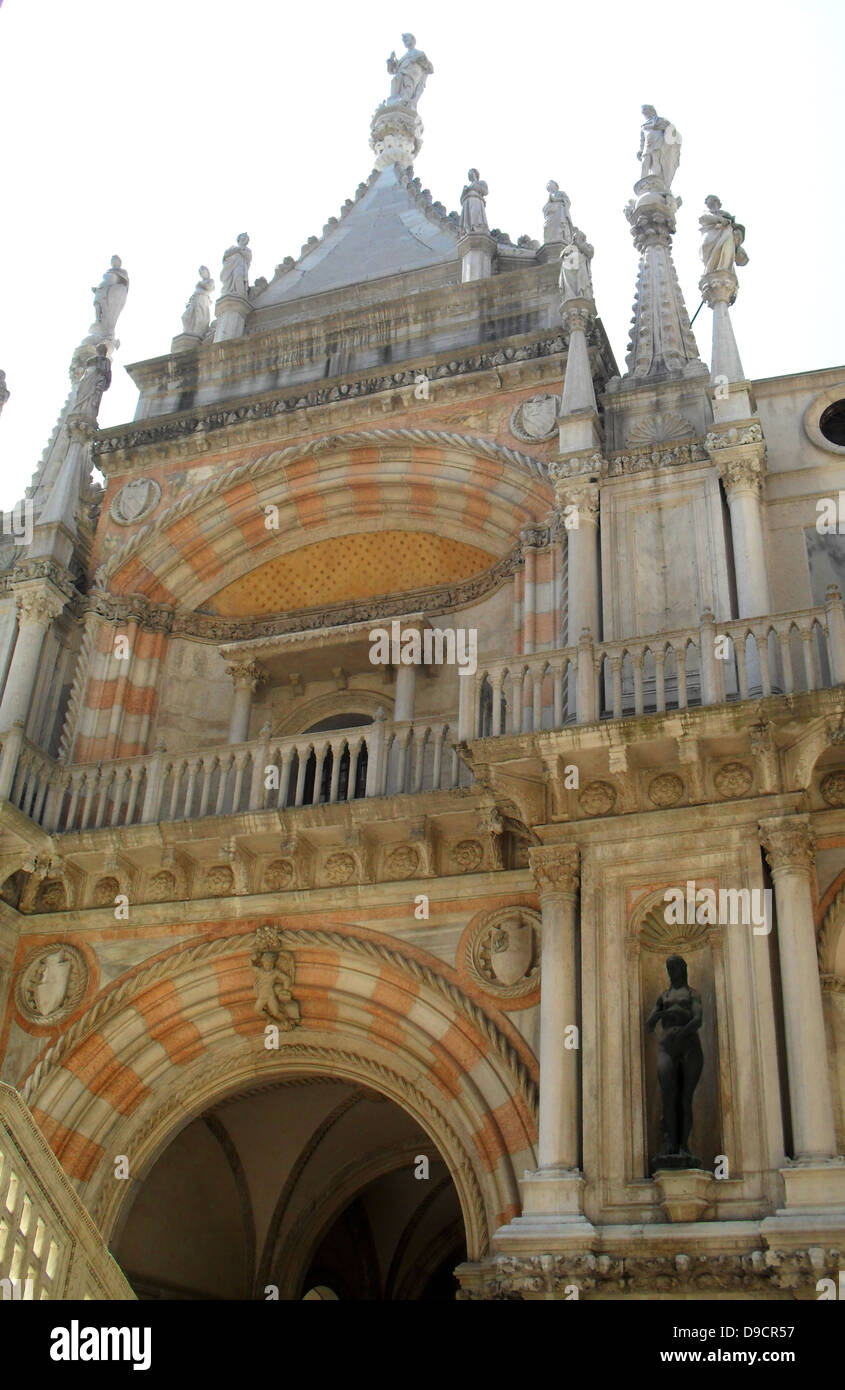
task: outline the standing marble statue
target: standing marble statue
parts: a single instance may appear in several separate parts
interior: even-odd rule
[[[199,279],[182,315],[183,333],[200,338],[204,337],[210,325],[212,308],[212,294],[215,288],[215,283],[207,266],[199,266]]]
[[[485,200],[488,193],[488,185],[480,178],[478,169],[468,170],[469,185],[465,186],[461,194],[461,212],[460,229],[462,233],[479,232],[490,233],[487,221]]]
[[[95,426],[103,394],[111,385],[112,371],[106,343],[102,342],[97,345],[94,355],[88,359],[84,373],[79,381],[71,415],[83,418]]]
[[[643,105],[641,109],[645,120],[641,128],[640,146],[637,157],[641,162],[641,178],[654,177],[660,181],[663,191],[668,192],[679,164],[680,156],[681,136],[673,124],[666,119],[659,116],[652,105]]]
[[[2,414],[3,409],[11,394],[6,384],[6,372],[0,369],[0,414]]]
[[[698,1033],[702,1023],[702,1006],[699,994],[688,986],[686,961],[680,956],[672,955],[665,962],[671,986],[660,995],[646,1023],[647,1031],[652,1032],[660,1021],[663,1030],[659,1043],[657,1070],[662,1101],[661,1146],[653,1165],[680,1168],[699,1167],[701,1162],[690,1154],[687,1145],[693,1122],[692,1100],[703,1066],[703,1055]]]
[[[123,269],[121,258],[115,254],[99,285],[92,288],[94,299],[95,318],[89,334],[106,340],[114,338],[117,320],[125,304],[128,295],[129,281],[128,273]]]
[[[409,32],[401,36],[407,50],[400,60],[393,51],[387,61],[387,68],[392,77],[390,96],[385,104],[400,104],[415,109],[424,88],[428,76],[433,73],[433,67],[425,53],[416,48],[415,36]]]
[[[564,303],[573,299],[593,300],[593,289],[591,275],[591,261],[595,250],[580,229],[574,228],[570,237],[561,252],[559,285]]]
[[[221,273],[221,291],[223,295],[233,295],[248,298],[248,275],[253,253],[248,248],[249,234],[243,233],[237,236],[236,245],[228,248],[224,255]]]
[[[544,244],[568,243],[572,240],[573,229],[569,214],[570,206],[570,199],[554,180],[550,180],[546,186],[549,198],[543,208],[544,228]]]
[[[700,216],[701,241],[700,252],[706,274],[721,271],[733,271],[735,264],[743,266],[748,263],[748,256],[742,245],[745,235],[745,228],[737,222],[733,215],[723,209],[720,199],[714,195],[710,195],[704,200],[708,211]]]

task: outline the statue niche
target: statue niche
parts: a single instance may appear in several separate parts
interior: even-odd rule
[[[712,1168],[717,1154],[725,1152],[722,1082],[717,1031],[717,980],[721,946],[717,931],[695,921],[679,925],[666,923],[662,899],[646,912],[637,933],[640,1019],[644,1177],[661,1168]]]

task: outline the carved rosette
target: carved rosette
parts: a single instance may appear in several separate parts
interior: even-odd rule
[[[807,815],[767,819],[759,823],[760,838],[768,863],[775,878],[782,873],[800,873],[808,876],[813,869],[815,854],[815,840]]]
[[[15,999],[19,1013],[29,1022],[44,1026],[60,1022],[74,1012],[84,997],[89,981],[88,965],[80,949],[63,942],[54,942],[30,953],[17,977],[15,985]]]
[[[845,807],[845,771],[836,771],[825,776],[822,780],[820,786],[820,793],[825,802],[832,807]]]
[[[714,775],[714,785],[720,796],[726,799],[737,799],[747,794],[753,783],[753,772],[747,765],[736,761],[732,761],[722,765]]]
[[[674,773],[663,773],[653,778],[648,787],[648,797],[655,806],[663,808],[676,805],[684,795],[685,787],[683,780]]]
[[[529,863],[540,898],[555,896],[577,897],[580,879],[580,851],[575,845],[558,845],[545,847],[531,847],[528,852]]]

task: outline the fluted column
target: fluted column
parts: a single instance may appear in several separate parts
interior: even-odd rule
[[[267,674],[256,661],[226,666],[226,673],[232,676],[234,685],[234,697],[230,720],[228,739],[229,744],[243,743],[248,739],[249,725],[253,696],[259,685],[267,680]]]
[[[580,854],[575,845],[531,849],[528,857],[540,897],[542,917],[540,1041],[539,1169],[578,1170],[580,1147],[579,1094],[580,1021],[577,1008],[578,953],[577,948],[577,912]],[[574,1025],[579,1034],[565,1031]]]
[[[760,425],[754,421],[743,429],[713,430],[705,437],[707,449],[724,486],[730,511],[737,590],[738,614],[739,618],[764,616],[771,612],[762,509],[762,487],[765,474],[765,446]]]
[[[787,1065],[795,1159],[810,1163],[831,1159],[836,1153],[833,1113],[816,945],[811,880],[814,861],[814,839],[806,815],[799,815],[761,820],[760,836],[774,880],[777,915],[777,931],[783,999]]]
[[[0,729],[9,729],[17,720],[25,724],[30,710],[46,635],[53,620],[59,616],[65,604],[65,598],[50,585],[37,584],[18,591],[16,598],[19,629],[0,709]]]

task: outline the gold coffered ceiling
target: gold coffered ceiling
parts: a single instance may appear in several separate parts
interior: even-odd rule
[[[388,531],[348,535],[319,542],[267,562],[226,586],[202,606],[204,611],[231,618],[292,611],[330,603],[404,592],[465,579],[490,567],[497,557],[475,546],[422,532]]]

